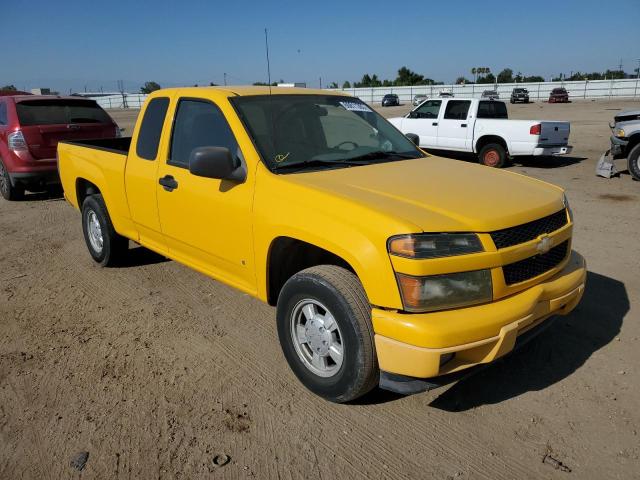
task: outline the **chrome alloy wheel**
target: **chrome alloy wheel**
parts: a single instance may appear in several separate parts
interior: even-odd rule
[[[290,320],[290,330],[295,350],[303,364],[312,372],[321,377],[331,377],[337,374],[342,366],[344,355],[343,338],[336,320],[328,309],[318,301],[310,299],[305,299],[298,302],[294,308]]]
[[[98,218],[96,214],[93,210],[90,210],[87,215],[87,230],[90,244],[96,253],[101,253],[103,249],[103,237],[100,224]]]

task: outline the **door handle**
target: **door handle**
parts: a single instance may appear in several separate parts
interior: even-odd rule
[[[467,126],[467,124],[461,124],[461,126],[460,124],[461,128],[466,128]]]
[[[174,178],[173,176],[169,175],[165,175],[165,176],[159,179],[159,184],[163,186],[164,190],[170,192],[178,188],[178,183]]]
[[[438,122],[433,122],[432,125],[434,126],[438,126]]]

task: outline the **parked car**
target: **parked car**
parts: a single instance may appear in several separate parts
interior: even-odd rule
[[[385,94],[382,100],[382,105],[383,107],[390,106],[398,106],[401,104],[400,103],[398,95],[394,94]]]
[[[567,144],[571,128],[569,122],[530,120],[509,120],[506,105],[503,101],[471,99],[431,99],[421,104],[404,117],[390,118],[390,122],[406,134],[414,134],[418,136],[420,148],[468,152],[476,153],[481,164],[494,167],[503,167],[509,157],[559,155],[570,153],[573,148]]]
[[[609,125],[612,131],[612,135],[610,139],[611,146],[610,151],[613,159],[627,159],[627,164],[629,172],[635,179],[640,181],[640,110],[621,112],[614,117],[614,123]]]
[[[569,102],[569,96],[567,90],[564,88],[555,88],[551,91],[548,102],[551,103],[565,103]]]
[[[495,90],[485,90],[480,97],[484,99],[495,100],[499,99],[499,95],[497,91]]]
[[[454,95],[451,91],[445,90],[443,90],[439,92],[438,97],[441,98],[453,98],[454,96]]]
[[[513,88],[510,99],[510,102],[513,104],[518,102],[529,103],[529,93],[527,89],[525,88]]]
[[[56,149],[58,141],[113,137],[120,134],[118,127],[110,117],[95,101],[73,97],[40,96],[24,95],[0,96],[0,192],[5,199],[14,200],[21,198],[26,190],[40,190],[54,184],[59,184],[56,160]]]
[[[413,101],[413,105],[416,106],[428,99],[428,96],[424,94],[417,94],[419,95],[415,95]]]
[[[571,250],[573,219],[561,188],[525,176],[428,156],[364,102],[338,91],[236,87],[232,88],[185,88],[154,91],[146,100],[131,138],[62,142],[57,146],[65,198],[80,211],[85,241],[91,257],[100,265],[115,265],[127,255],[129,239],[275,306],[277,329],[284,355],[295,375],[311,391],[334,402],[348,402],[377,386],[403,393],[421,391],[452,378],[442,376],[502,357],[547,326],[556,314],[570,313],[583,295],[586,275],[584,258]]]

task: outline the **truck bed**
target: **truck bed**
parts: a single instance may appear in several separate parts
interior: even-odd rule
[[[131,137],[121,137],[119,138],[105,138],[82,140],[74,141],[60,142],[84,147],[96,149],[124,155],[128,155],[131,143]]]

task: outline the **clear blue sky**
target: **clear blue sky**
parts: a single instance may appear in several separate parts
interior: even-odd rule
[[[440,2],[407,0],[398,2],[320,0],[313,2],[245,1],[225,2],[187,0],[125,1],[32,0],[28,2],[3,2],[0,41],[5,55],[0,68],[0,84],[13,83],[19,88],[47,86],[66,92],[84,90],[115,89],[117,79],[124,79],[127,90],[136,91],[145,80],[154,80],[164,86],[221,83],[225,71],[230,84],[266,81],[264,27],[269,28],[272,80],[305,81],[312,86],[333,81],[358,80],[365,72],[377,74],[381,78],[395,78],[397,69],[404,65],[430,78],[450,82],[475,66],[489,66],[495,73],[508,66],[527,75],[539,74],[545,77],[571,71],[600,71],[617,67],[621,58],[627,72],[633,71],[640,57],[640,0],[594,1],[569,1],[463,0]]]

